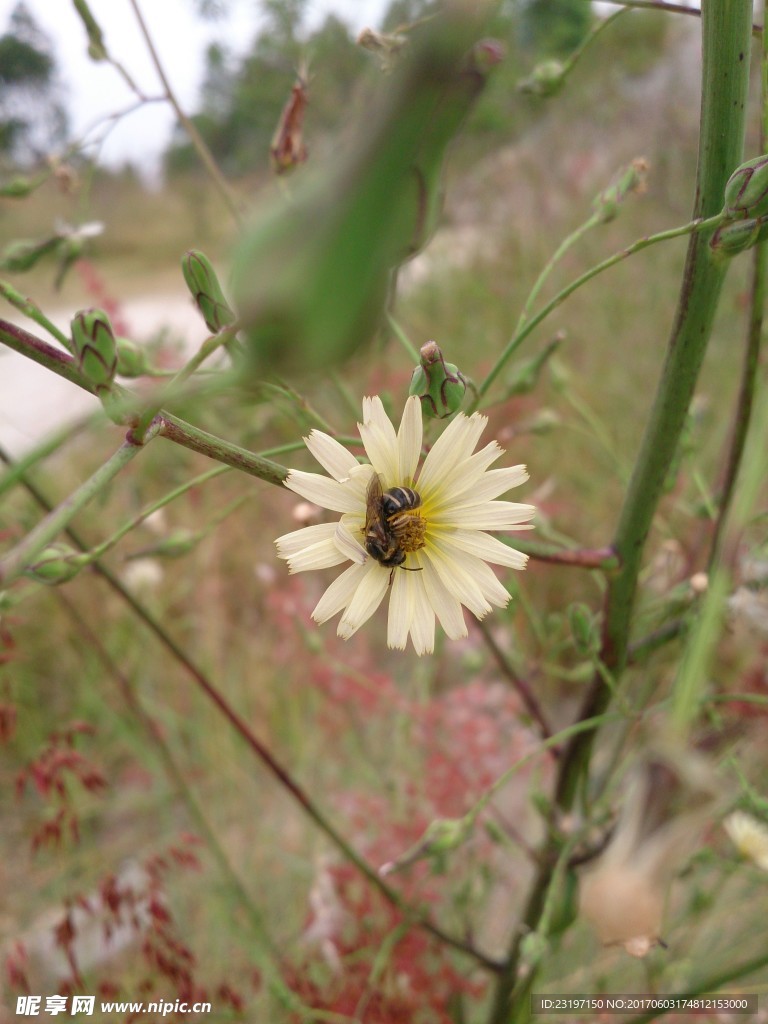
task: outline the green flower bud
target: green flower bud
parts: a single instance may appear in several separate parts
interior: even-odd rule
[[[0,253],[0,269],[11,272],[24,272],[35,266],[40,260],[58,247],[60,240],[59,236],[54,236],[41,241],[21,240],[12,242]]]
[[[470,835],[474,822],[470,815],[455,819],[439,819],[432,821],[416,844],[394,861],[384,865],[379,869],[382,875],[391,874],[424,859],[431,859],[434,872],[440,873],[445,870],[447,854],[461,846]]]
[[[27,178],[23,177],[18,177],[0,187],[0,196],[11,198],[24,198],[30,194],[36,186],[37,183],[31,181]]]
[[[74,0],[74,6],[82,21],[88,35],[88,54],[94,62],[99,62],[109,58],[101,29],[92,14],[85,0]]]
[[[567,615],[571,631],[577,651],[583,654],[596,650],[599,640],[592,611],[588,606],[579,602],[570,605],[567,610]]]
[[[108,389],[114,377],[117,366],[117,352],[114,334],[107,314],[98,308],[78,312],[71,322],[71,331],[74,350],[82,374],[98,389]]]
[[[182,259],[182,272],[188,288],[209,330],[214,334],[235,321],[235,315],[226,300],[212,265],[206,256],[201,251],[189,250]]]
[[[549,948],[549,944],[546,937],[538,932],[530,932],[520,941],[520,955],[522,963],[532,968],[539,964],[547,953]]]
[[[630,165],[619,173],[616,179],[593,200],[593,209],[599,214],[600,222],[605,223],[611,221],[617,216],[619,207],[630,193],[642,194],[645,190],[648,167],[646,158],[640,157],[632,161]]]
[[[766,218],[753,218],[734,221],[724,224],[715,231],[709,243],[714,255],[724,258],[729,258],[752,247],[758,242],[763,240],[768,232],[768,217]]]
[[[529,360],[515,366],[508,380],[506,391],[507,397],[531,393],[537,385],[543,369],[565,338],[564,331],[559,333],[549,342],[541,352]]]
[[[120,393],[115,390],[102,388],[99,397],[104,411],[108,418],[115,424],[119,426],[127,426],[133,422],[134,413],[126,401],[125,393]]]
[[[145,349],[127,338],[115,337],[117,356],[117,375],[131,378],[143,376],[149,369]]]
[[[723,214],[732,219],[747,218],[756,218],[768,216],[768,155],[762,155],[740,165],[733,173],[726,184],[724,195],[724,203]]]
[[[537,65],[529,77],[519,82],[517,87],[519,92],[538,96],[544,98],[552,96],[559,92],[565,81],[567,68],[558,60],[552,59],[541,62]]]
[[[173,558],[179,558],[189,554],[202,539],[204,535],[184,528],[180,528],[172,532],[167,536],[151,546],[132,553],[129,557],[136,558],[150,556],[157,556]]]
[[[460,408],[466,391],[466,380],[454,363],[446,363],[439,347],[434,341],[430,341],[420,349],[421,363],[414,371],[409,388],[409,395],[416,395],[420,398],[423,412],[427,417],[441,419],[450,416]]]
[[[572,868],[566,871],[563,887],[549,923],[549,932],[550,936],[556,936],[566,931],[573,923],[578,915],[578,878],[576,873]]]
[[[45,548],[33,563],[27,566],[24,575],[38,582],[48,585],[56,585],[67,582],[77,575],[83,566],[87,565],[90,559],[88,555],[77,551],[68,544],[61,542],[57,542]]]

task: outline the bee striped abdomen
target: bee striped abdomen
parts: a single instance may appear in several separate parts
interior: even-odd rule
[[[402,513],[416,508],[421,505],[421,496],[414,490],[407,487],[395,487],[386,491],[382,496],[382,511],[387,519]]]

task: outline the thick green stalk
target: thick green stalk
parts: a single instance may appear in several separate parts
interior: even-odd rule
[[[615,680],[626,665],[632,609],[644,547],[678,443],[703,359],[728,263],[713,258],[708,245],[710,232],[704,231],[691,235],[678,307],[656,396],[622,510],[613,545],[622,567],[610,581],[606,598],[601,660]],[[752,4],[747,0],[710,0],[702,9],[703,77],[700,143],[694,218],[711,218],[722,208],[724,187],[730,172],[742,160],[749,67]],[[570,807],[587,766],[594,735],[577,736],[564,758],[557,791],[558,801],[563,808]],[[585,718],[600,714],[609,703],[611,692],[600,675],[596,676],[580,714]]]
[[[601,656],[604,671],[597,672],[579,716],[582,721],[604,713],[612,695],[606,679],[616,680],[626,665],[630,628],[630,618],[644,546],[679,439],[708,341],[727,264],[713,260],[708,245],[711,229],[691,234],[677,312],[661,377],[615,535],[614,547],[621,566],[608,585]],[[713,218],[722,207],[725,182],[742,157],[748,80],[752,6],[750,0],[705,0],[702,12],[703,61],[701,124],[694,218]],[[504,969],[500,974],[487,1024],[507,1024],[530,1019],[530,1004],[526,991],[513,998],[518,976],[521,937],[538,927],[552,875],[554,850],[550,841],[541,852],[541,865],[532,883],[521,921],[513,933]],[[557,799],[562,808],[570,808],[588,767],[595,729],[575,736],[568,745],[558,768]],[[527,980],[529,989],[535,982],[535,967]]]
[[[717,565],[725,525],[732,502],[737,479],[743,456],[752,415],[755,395],[760,375],[761,349],[765,311],[768,263],[768,242],[762,242],[754,247],[752,258],[752,274],[750,286],[749,316],[746,345],[739,394],[736,406],[734,425],[721,490],[718,515],[713,536],[709,561],[710,571]],[[768,33],[764,32],[762,36],[761,63],[760,71],[761,87],[760,152],[765,153],[768,146]]]

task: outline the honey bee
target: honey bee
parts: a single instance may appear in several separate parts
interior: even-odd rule
[[[417,518],[409,513],[421,506],[421,496],[414,490],[407,487],[396,487],[383,491],[380,475],[373,473],[366,495],[366,517],[363,531],[366,552],[384,567],[409,569],[403,565],[409,550],[415,550],[423,545],[423,540],[413,540],[413,523]],[[423,535],[423,530],[416,529],[417,534]]]

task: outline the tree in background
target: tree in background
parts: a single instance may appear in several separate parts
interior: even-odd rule
[[[67,118],[65,110],[58,98],[60,91],[50,38],[39,27],[25,4],[20,1],[9,18],[8,29],[0,38],[0,160],[15,164],[29,164],[38,161],[53,147],[61,145],[67,135]]]
[[[309,131],[322,135],[342,122],[347,115],[355,85],[370,59],[355,43],[346,24],[334,15],[329,15],[315,32],[306,33],[303,26],[307,5],[306,0],[268,0],[263,6],[265,25],[255,38],[249,54],[237,62],[224,46],[214,42],[208,48],[200,111],[193,117],[197,127],[217,160],[228,173],[243,174],[268,168],[270,142],[297,75],[308,73],[310,100],[307,118]],[[172,174],[197,167],[197,161],[191,146],[180,140],[173,143],[166,157],[166,170]]]

